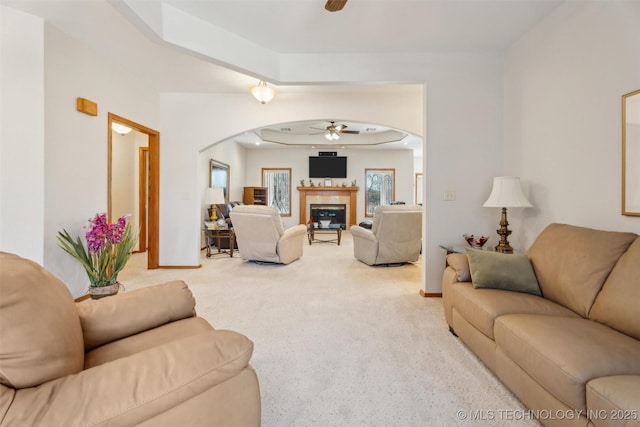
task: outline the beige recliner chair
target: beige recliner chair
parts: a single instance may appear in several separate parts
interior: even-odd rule
[[[303,255],[304,240],[307,230],[305,225],[297,225],[286,230],[284,229],[278,209],[271,207],[256,205],[242,205],[234,208],[230,213],[241,258],[252,261],[260,261],[285,264],[289,264]]]
[[[375,211],[371,230],[354,224],[350,229],[354,245],[354,256],[359,260],[369,265],[397,264],[418,261],[421,249],[422,219],[422,210],[420,206],[395,205],[391,206],[379,206]]]
[[[214,330],[206,320],[196,316],[194,299],[185,282],[175,281],[96,300],[89,300],[76,303],[66,286],[38,264],[12,254],[0,252],[0,426],[259,426],[261,421],[260,393],[257,376],[249,363],[254,345],[247,337],[232,331]]]

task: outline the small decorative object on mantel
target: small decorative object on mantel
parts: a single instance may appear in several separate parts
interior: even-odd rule
[[[312,180],[310,180],[310,187],[315,187],[315,186]]]
[[[346,182],[343,182],[342,185],[343,188],[346,188]]]
[[[303,187],[305,187],[305,181],[303,180],[300,181],[300,186]]]
[[[88,291],[92,299],[96,299],[116,294],[122,285],[117,282],[117,277],[128,261],[138,238],[138,233],[133,231],[130,221],[130,215],[126,215],[118,219],[117,223],[109,224],[105,213],[100,213],[90,220],[89,231],[85,234],[86,248],[79,236],[74,240],[65,229],[58,233],[59,246],[81,263],[87,273],[90,284]]]
[[[356,181],[358,180],[353,180],[351,184],[352,187],[356,187]]]

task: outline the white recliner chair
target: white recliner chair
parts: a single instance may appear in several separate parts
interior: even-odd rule
[[[303,256],[303,248],[307,230],[305,225],[297,225],[286,230],[284,229],[278,209],[271,207],[256,205],[242,205],[234,207],[230,214],[237,243],[241,258],[252,261],[259,261],[288,264]]]
[[[357,225],[351,226],[350,231],[353,237],[354,251],[354,256],[359,260],[369,265],[398,264],[417,261],[421,252],[422,218],[422,210],[421,206],[397,205],[391,206],[381,206],[377,207],[374,214],[372,226],[370,230]]]

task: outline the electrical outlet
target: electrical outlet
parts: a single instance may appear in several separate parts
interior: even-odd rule
[[[456,199],[456,195],[455,190],[446,190],[444,193],[444,201],[455,201]]]

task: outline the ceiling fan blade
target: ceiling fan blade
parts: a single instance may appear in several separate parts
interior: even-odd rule
[[[360,131],[356,130],[343,130],[339,133],[348,134],[359,134]]]
[[[333,12],[342,10],[343,8],[346,4],[347,0],[327,0],[326,4],[325,5],[325,9],[328,11]]]

